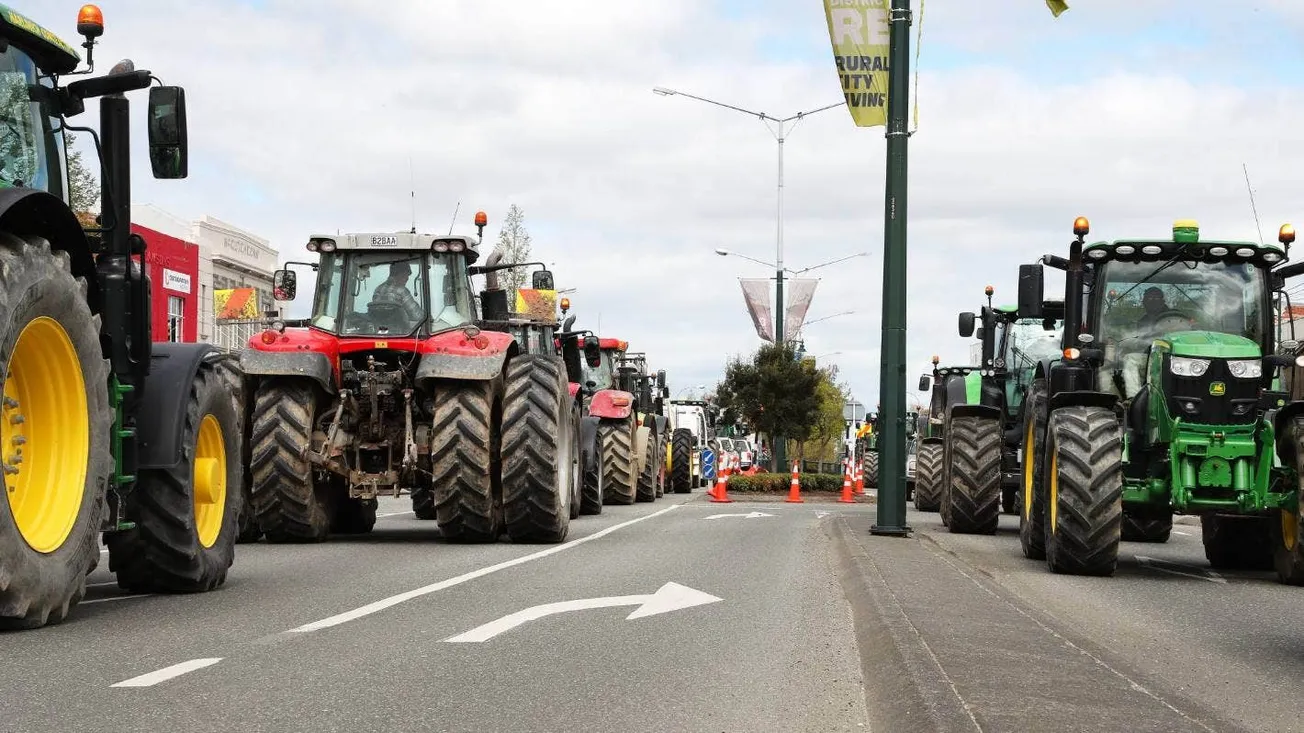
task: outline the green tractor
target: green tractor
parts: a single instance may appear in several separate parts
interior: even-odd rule
[[[930,391],[930,404],[926,413],[919,414],[916,420],[915,484],[913,499],[916,511],[940,511],[945,524],[949,519],[944,501],[947,430],[952,427],[949,417],[952,407],[978,404],[978,396],[975,385],[968,380],[968,375],[976,371],[979,367],[959,366],[941,367],[939,356],[932,357],[933,370],[931,375],[921,375],[918,386],[920,392]],[[963,409],[958,417],[964,417]]]
[[[985,287],[987,303],[978,314],[967,312],[959,314],[959,335],[965,339],[977,334],[981,344],[980,365],[965,376],[964,402],[957,400],[949,404],[944,433],[943,515],[951,532],[990,534],[996,532],[1000,513],[1016,514],[1020,472],[1018,451],[1021,444],[1024,399],[1038,365],[1058,356],[1063,312],[1062,301],[1043,302],[1041,317],[1024,317],[1015,306],[992,307],[993,286]]]
[[[1295,366],[1297,342],[1274,343],[1273,298],[1289,277],[1304,272],[1304,263],[1283,266],[1296,234],[1290,225],[1282,226],[1277,244],[1201,240],[1195,221],[1177,221],[1169,239],[1085,243],[1089,222],[1079,217],[1067,258],[1045,255],[1038,263],[1020,266],[1019,311],[1035,317],[1042,302],[1044,265],[1065,271],[1065,325],[1061,359],[1037,370],[1028,398],[1030,415],[1023,445],[1025,461],[1021,538],[1026,557],[1045,560],[1053,573],[1108,576],[1116,570],[1124,518],[1167,527],[1175,514],[1200,515],[1206,557],[1214,568],[1275,569],[1282,584],[1304,585],[1304,536],[1301,532],[1300,471],[1304,456],[1304,402],[1288,400],[1277,371]]]
[[[106,75],[92,76],[94,44],[105,28],[98,7],[85,5],[77,17],[88,69],[77,71],[82,59],[70,45],[16,12],[0,4],[0,81],[8,101],[0,112],[6,142],[0,173],[0,377],[3,381],[0,456],[6,498],[0,501],[0,629],[29,629],[63,621],[85,596],[87,575],[101,563],[101,532],[119,587],[136,592],[203,592],[222,586],[232,563],[242,500],[242,415],[237,406],[244,381],[233,358],[206,344],[152,343],[149,283],[140,263],[146,262],[146,240],[131,232],[130,93],[149,88],[147,123],[151,169],[157,179],[180,179],[188,176],[185,95],[181,87],[158,85],[152,73],[123,60]],[[99,98],[98,144],[103,212],[95,227],[85,231],[70,203],[64,131],[90,100]]]

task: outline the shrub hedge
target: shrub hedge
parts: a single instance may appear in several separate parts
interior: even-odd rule
[[[759,473],[752,476],[736,475],[729,478],[727,491],[742,493],[765,493],[786,492],[790,490],[791,480],[790,474],[767,473]],[[801,490],[805,492],[840,492],[843,484],[843,477],[839,475],[805,473],[800,475]]]

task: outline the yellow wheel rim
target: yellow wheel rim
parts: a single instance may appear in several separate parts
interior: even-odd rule
[[[1283,543],[1286,550],[1293,552],[1297,543],[1298,531],[1298,518],[1296,512],[1283,509],[1280,512]]]
[[[1023,498],[1024,518],[1029,521],[1032,517],[1033,501],[1033,481],[1034,469],[1033,465],[1034,433],[1034,417],[1029,414],[1024,443],[1023,458]]]
[[[1051,446],[1051,461],[1049,473],[1049,489],[1048,494],[1050,525],[1051,532],[1053,535],[1057,527],[1058,471],[1057,473],[1058,461],[1058,447],[1056,443]]]
[[[227,491],[226,457],[223,432],[216,418],[210,414],[202,419],[196,444],[192,483],[197,536],[201,545],[210,549],[216,542],[222,529]]]
[[[84,495],[90,449],[87,393],[78,355],[64,328],[54,319],[42,316],[31,320],[20,333],[9,362],[3,389],[3,407],[0,416],[0,460],[9,507],[20,535],[34,551],[51,554],[65,544],[77,520]]]

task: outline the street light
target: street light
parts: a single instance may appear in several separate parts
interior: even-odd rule
[[[799,275],[817,269],[842,262],[857,257],[868,256],[868,252],[859,252],[795,271],[788,268],[782,268],[784,272],[795,275]],[[748,255],[720,248],[715,248],[715,254],[722,256],[736,256],[767,267],[779,269],[779,266],[775,264],[756,259]]]
[[[701,391],[706,389],[706,385],[698,385],[694,387],[686,387],[679,390],[675,395],[676,399],[686,391]]]

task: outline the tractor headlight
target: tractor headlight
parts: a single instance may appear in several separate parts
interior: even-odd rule
[[[1211,363],[1209,359],[1199,359],[1186,357],[1172,356],[1170,364],[1170,370],[1175,375],[1185,377],[1200,377],[1206,373]]]
[[[1258,378],[1262,377],[1262,360],[1253,359],[1251,360],[1227,360],[1228,369],[1234,377],[1243,378]]]

